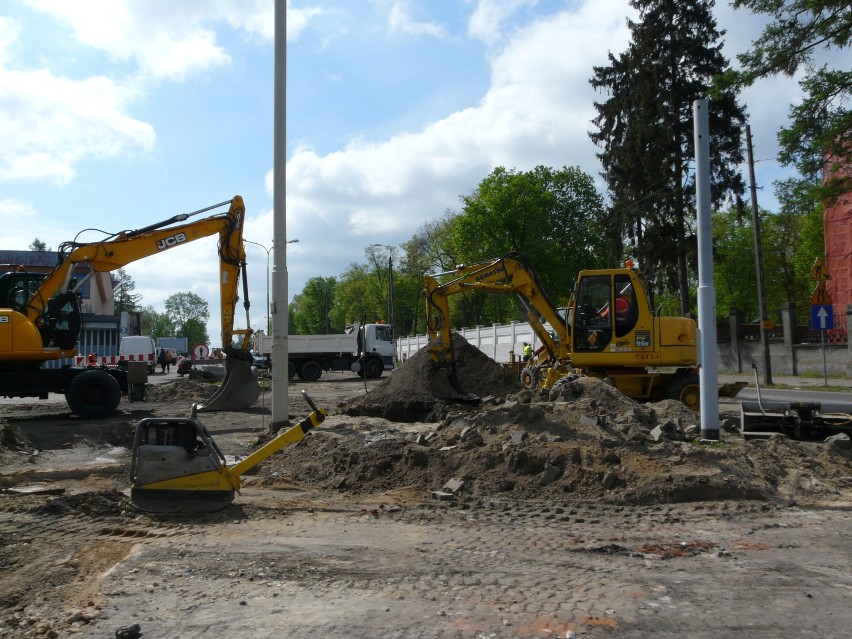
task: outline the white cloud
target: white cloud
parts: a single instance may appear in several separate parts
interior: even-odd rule
[[[14,198],[0,199],[0,218],[15,221],[25,218],[35,217],[36,213],[31,203],[22,201]]]
[[[9,50],[17,40],[20,32],[21,26],[16,20],[4,16],[0,16],[0,65],[5,64],[6,60],[9,55]]]
[[[417,21],[412,15],[414,9],[411,3],[407,0],[395,0],[390,8],[388,15],[388,24],[391,32],[402,33],[417,35],[426,35],[440,38],[446,36],[446,30],[441,25],[434,21],[428,22]]]
[[[108,78],[95,76],[79,82],[56,76],[47,70],[24,72],[0,68],[0,129],[5,132],[0,138],[0,179],[44,179],[65,185],[73,178],[76,164],[87,157],[111,157],[123,152],[139,149],[148,150],[153,147],[155,139],[153,128],[148,124],[126,115],[123,110],[131,95]]]
[[[137,61],[143,75],[181,80],[191,73],[227,64],[231,59],[215,41],[215,33],[201,23],[210,19],[206,3],[176,3],[157,0],[146,2],[125,2],[118,0],[91,0],[71,3],[60,0],[26,0],[30,6],[49,13],[70,26],[77,41],[108,53],[116,59]]]
[[[523,8],[537,4],[537,0],[480,0],[468,23],[468,35],[472,38],[483,41],[487,45],[492,46],[499,42],[503,36],[502,32],[503,24],[517,12]]]
[[[478,104],[450,114],[418,131],[399,133],[383,140],[355,140],[339,151],[321,155],[308,145],[296,146],[287,165],[287,233],[300,239],[305,250],[298,262],[310,275],[339,275],[359,254],[371,242],[397,244],[410,238],[423,223],[440,218],[448,209],[459,209],[459,196],[469,193],[497,165],[526,170],[540,164],[557,167],[578,165],[594,177],[599,170],[594,147],[588,137],[595,95],[588,82],[592,65],[605,63],[607,50],[622,50],[628,40],[623,1],[590,2],[578,11],[556,13],[516,31],[505,47],[491,58],[491,85]],[[271,174],[266,178],[271,193]]]

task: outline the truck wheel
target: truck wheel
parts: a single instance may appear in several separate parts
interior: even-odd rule
[[[88,370],[74,377],[71,381],[66,391],[66,400],[73,413],[86,419],[99,419],[111,415],[119,405],[121,397],[121,389],[117,381],[108,373],[98,370]]]
[[[301,366],[299,374],[300,378],[305,381],[318,381],[322,375],[323,369],[321,365],[316,360],[306,360]]]
[[[366,373],[366,377],[369,379],[376,379],[381,377],[384,371],[384,367],[383,362],[376,359],[370,359],[365,363]]]
[[[296,375],[296,368],[293,362],[292,361],[288,361],[288,380],[292,380]]]
[[[666,390],[666,398],[675,400],[680,402],[695,412],[699,412],[700,406],[700,390],[699,375],[692,373],[675,376],[670,382]]]

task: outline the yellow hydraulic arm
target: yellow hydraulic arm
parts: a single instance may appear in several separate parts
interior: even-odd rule
[[[248,317],[248,299],[245,272],[245,253],[242,236],[245,213],[243,199],[237,195],[230,200],[190,213],[177,215],[165,221],[135,231],[124,231],[100,241],[84,244],[64,243],[59,250],[68,253],[62,262],[51,271],[25,305],[21,312],[36,326],[40,327],[48,301],[57,293],[71,290],[73,276],[78,265],[87,264],[93,272],[106,272],[115,270],[135,261],[217,233],[219,234],[221,317],[223,347],[228,350],[234,335],[242,335],[242,349],[248,351],[252,331]],[[234,330],[234,311],[238,298],[238,287],[241,270],[245,289],[246,329]],[[172,226],[175,222],[181,222],[193,216],[228,204],[228,213],[214,215],[200,220]],[[66,357],[76,352],[66,351],[45,352],[45,359]]]
[[[429,335],[428,351],[437,370],[432,378],[437,396],[455,396],[463,400],[468,395],[461,389],[455,376],[455,358],[452,345],[452,334],[449,312],[449,297],[466,291],[477,290],[499,293],[514,293],[520,297],[528,309],[528,319],[532,328],[543,344],[554,364],[567,363],[570,353],[570,330],[565,318],[561,317],[547,294],[540,285],[536,275],[524,258],[519,253],[509,253],[497,259],[474,264],[461,266],[449,273],[424,276],[424,294],[426,298],[427,328]],[[540,317],[550,324],[559,337],[558,341],[554,339],[541,322]],[[453,275],[454,279],[441,283],[436,279],[445,275]],[[444,375],[450,384],[447,388]]]

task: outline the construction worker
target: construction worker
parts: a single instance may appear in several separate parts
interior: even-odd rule
[[[529,361],[532,356],[532,348],[531,344],[527,342],[523,342],[522,357],[523,361]]]

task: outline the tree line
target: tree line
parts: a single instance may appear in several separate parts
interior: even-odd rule
[[[651,288],[653,305],[668,315],[696,311],[697,245],[692,102],[710,97],[711,171],[716,298],[719,316],[737,307],[747,320],[758,318],[752,218],[744,201],[745,183],[741,175],[747,107],[738,101],[740,89],[777,74],[798,75],[804,99],[789,109],[789,124],[778,132],[780,164],[794,168],[797,177],[773,184],[780,210],[760,210],[767,309],[779,309],[785,301],[804,308],[809,304],[808,275],[815,258],[824,256],[823,207],[852,188],[849,162],[852,119],[849,109],[852,70],[814,63],[815,54],[848,49],[852,32],[852,8],[837,0],[732,0],[734,8],[767,15],[770,21],[734,69],[723,55],[723,36],[712,15],[713,0],[630,0],[639,18],[627,23],[632,37],[626,51],[608,56],[608,64],[592,68],[589,82],[601,95],[588,137],[598,146],[607,201],[596,191],[593,178],[576,167],[536,167],[526,172],[497,166],[471,193],[460,195],[460,208],[424,224],[410,239],[398,246],[367,245],[363,262],[353,263],[337,277],[312,277],[289,305],[289,327],[292,334],[335,333],[354,321],[393,321],[398,336],[424,332],[422,274],[448,271],[515,251],[526,254],[549,295],[558,304],[566,303],[580,269],[620,266],[626,257],[636,258]],[[207,342],[206,325],[209,314],[206,302],[193,293],[176,293],[167,299],[165,313],[142,307],[143,331],[154,336],[185,334],[192,343]],[[525,310],[510,297],[471,292],[451,298],[451,321],[456,328],[525,318]],[[115,310],[139,310],[131,279],[120,269]]]
[[[422,273],[451,271],[461,264],[492,259],[512,250],[526,254],[554,301],[567,300],[579,269],[619,266],[627,256],[636,258],[649,282],[655,307],[668,314],[696,313],[697,243],[692,105],[696,99],[710,98],[711,198],[715,212],[713,220],[717,308],[720,316],[737,307],[747,318],[758,319],[752,219],[744,200],[745,183],[741,175],[747,108],[737,100],[741,88],[777,74],[799,74],[804,100],[789,109],[789,124],[779,131],[779,163],[797,170],[797,177],[773,184],[780,210],[759,212],[769,310],[789,301],[804,309],[809,303],[807,276],[815,258],[824,256],[823,206],[850,189],[849,142],[852,137],[852,118],[848,109],[852,71],[814,63],[814,54],[848,48],[852,31],[852,8],[836,0],[732,0],[733,8],[768,15],[768,23],[734,70],[723,54],[723,36],[712,14],[713,0],[631,0],[639,19],[627,22],[632,37],[626,51],[609,55],[607,65],[592,68],[591,85],[602,94],[588,136],[598,147],[608,197],[606,206],[594,187],[593,178],[574,167],[556,169],[540,166],[525,172],[497,166],[471,194],[460,196],[461,208],[423,225],[412,238],[398,247],[367,246],[364,263],[353,263],[341,276],[312,278],[290,304],[291,333],[339,332],[351,321],[393,318],[398,336],[422,332],[425,312],[420,294]],[[524,318],[524,312],[510,298],[474,292],[453,297],[451,320],[456,328]]]

